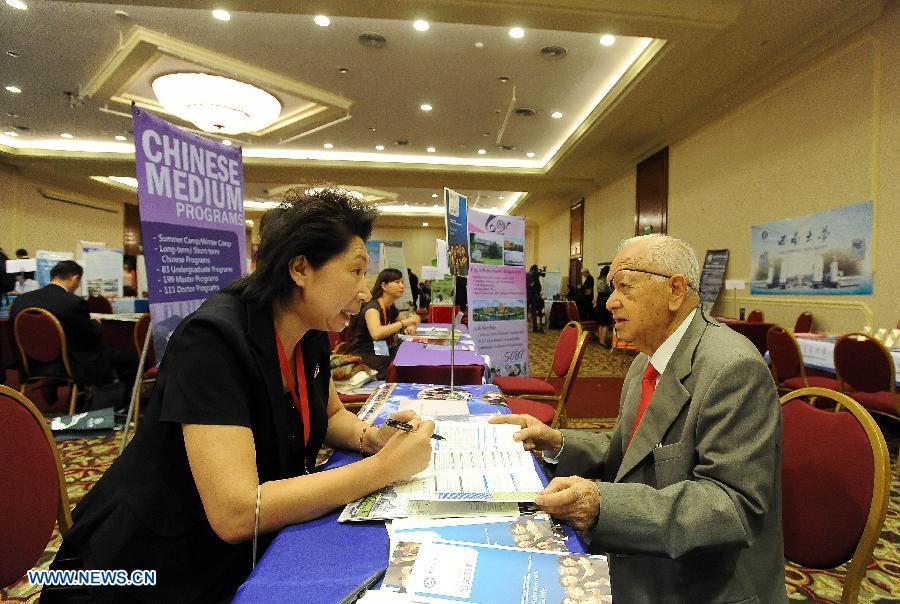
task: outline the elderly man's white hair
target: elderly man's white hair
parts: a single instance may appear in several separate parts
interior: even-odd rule
[[[688,287],[699,294],[700,267],[693,247],[685,241],[664,234],[648,234],[629,238],[622,241],[618,248],[617,253],[626,247],[639,242],[649,242],[647,259],[651,265],[645,268],[669,275],[681,274],[686,277]]]

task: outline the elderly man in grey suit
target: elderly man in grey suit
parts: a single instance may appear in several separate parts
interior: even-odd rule
[[[781,412],[773,380],[758,350],[742,336],[706,318],[699,308],[699,266],[692,247],[676,238],[649,234],[624,241],[613,262],[608,281],[613,290],[607,305],[613,316],[619,337],[640,349],[624,381],[618,421],[611,433],[597,434],[552,429],[528,415],[502,416],[491,421],[517,423],[523,428],[515,435],[528,449],[541,450],[546,461],[557,464],[556,476],[535,501],[541,509],[583,531],[592,552],[609,554],[614,602],[621,603],[786,603],[781,515]]]

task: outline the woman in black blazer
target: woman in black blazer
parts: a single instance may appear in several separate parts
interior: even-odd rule
[[[369,297],[365,284],[366,248],[376,211],[341,191],[304,192],[293,188],[262,234],[256,270],[211,298],[181,323],[168,342],[153,395],[135,438],[74,511],[74,521],[51,568],[157,570],[155,587],[44,588],[42,602],[229,601],[275,532],[287,525],[308,521],[428,466],[433,422],[421,422],[410,411],[394,415],[419,427],[410,433],[366,425],[341,405],[330,379],[327,331],[341,331]],[[371,455],[358,462],[326,472],[314,472],[315,457],[322,443]]]

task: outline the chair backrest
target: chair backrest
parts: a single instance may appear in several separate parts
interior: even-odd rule
[[[583,330],[580,324],[576,321],[571,321],[566,324],[561,332],[556,344],[552,361],[550,373],[547,377],[562,377],[567,375],[572,365]]]
[[[451,323],[453,315],[459,311],[459,306],[441,305],[431,304],[433,305],[429,305],[429,323]]]
[[[51,538],[55,522],[59,523],[60,532],[64,533],[71,525],[71,514],[59,454],[52,436],[40,413],[26,397],[7,387],[0,385],[0,454],[0,490],[4,494],[0,499],[0,540],[4,544],[0,549],[0,587],[5,587],[19,580],[38,560]]]
[[[813,314],[807,311],[800,314],[795,322],[794,333],[811,333],[813,330]]]
[[[32,368],[28,362],[33,361],[45,364],[61,362],[66,372],[66,377],[72,380],[72,371],[68,356],[66,338],[65,333],[58,319],[51,313],[45,309],[34,307],[28,307],[23,309],[16,315],[13,327],[14,337],[19,351],[22,367],[26,376],[32,377]]]
[[[89,296],[87,300],[88,304],[89,312],[94,313],[110,314],[113,313],[112,305],[108,299],[102,296]]]
[[[802,352],[794,336],[789,332],[780,326],[774,325],[768,330],[766,339],[776,384],[780,384],[783,380],[804,374]]]
[[[574,301],[570,300],[566,302],[570,321],[581,321],[580,316],[577,305]]]
[[[144,313],[135,325],[133,336],[135,351],[139,358],[142,353],[144,342],[148,332],[151,318],[149,313]],[[145,362],[145,370],[155,366],[155,351],[152,337],[151,337]]]
[[[783,418],[782,481],[782,514],[785,558],[806,567],[828,569],[849,561],[841,602],[856,602],[860,584],[883,526],[889,501],[890,469],[887,447],[881,431],[868,412],[846,395],[822,388],[803,388],[781,397]],[[849,412],[838,412],[816,409],[803,399],[829,398]]]
[[[895,385],[895,366],[891,354],[882,343],[867,335],[858,333],[843,335],[835,344],[834,353],[835,368],[838,378],[842,384],[847,384],[854,390],[863,392],[894,391]]]
[[[586,349],[586,342],[589,334],[581,328],[580,324],[576,322],[571,322],[565,326],[560,337],[560,341],[566,333],[570,335],[574,332],[575,340],[575,346],[565,374],[565,379],[559,392],[559,396],[552,424],[554,428],[562,424],[565,428],[566,410],[567,402],[576,378],[577,378]],[[555,353],[553,364],[555,369],[557,357]],[[558,339],[557,350],[561,347]],[[576,329],[570,329],[574,325]]]
[[[753,309],[746,318],[747,322],[764,322],[764,312],[758,309]]]

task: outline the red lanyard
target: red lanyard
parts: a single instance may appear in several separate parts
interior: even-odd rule
[[[388,323],[388,318],[387,313],[386,306],[382,298],[378,297],[378,301],[381,308],[384,321],[383,325],[387,325]]]
[[[290,391],[295,407],[301,415],[303,427],[304,448],[309,441],[310,437],[310,413],[305,373],[300,342],[298,341],[294,349],[296,377]],[[284,347],[276,329],[275,333],[278,349],[281,374],[285,383],[291,384],[292,380]]]

